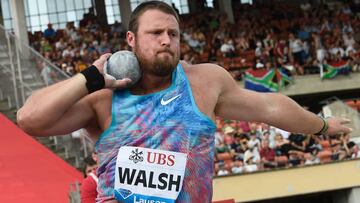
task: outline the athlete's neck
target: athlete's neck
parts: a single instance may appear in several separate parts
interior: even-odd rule
[[[167,76],[158,76],[147,74],[143,74],[142,77],[139,82],[134,85],[130,90],[131,90],[132,94],[139,95],[149,94],[163,90],[167,88],[171,85],[172,79],[172,74],[170,74]]]

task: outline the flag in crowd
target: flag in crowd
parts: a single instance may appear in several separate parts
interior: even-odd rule
[[[328,79],[333,78],[338,75],[347,75],[351,72],[351,68],[348,63],[347,61],[341,61],[341,62],[330,64],[324,64],[322,65],[320,75],[321,79]]]
[[[260,92],[277,92],[284,89],[284,87],[291,83],[292,83],[292,78],[286,73],[285,69],[281,68],[277,68],[275,69],[260,69],[256,70],[250,69],[245,72],[245,88],[248,89]]]

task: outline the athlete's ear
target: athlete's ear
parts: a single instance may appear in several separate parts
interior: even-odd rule
[[[127,31],[126,36],[128,45],[133,48],[135,47],[135,39],[136,41],[135,37],[135,34],[133,32],[129,31]]]

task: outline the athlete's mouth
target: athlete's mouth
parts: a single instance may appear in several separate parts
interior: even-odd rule
[[[169,53],[167,54],[173,55],[173,53],[169,50],[161,50],[163,51],[159,51],[158,54],[165,53]]]

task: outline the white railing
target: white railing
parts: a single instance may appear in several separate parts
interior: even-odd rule
[[[16,36],[10,32],[6,31],[2,25],[0,25],[0,29],[1,35],[5,37],[0,40],[0,44],[5,45],[2,47],[6,47],[6,50],[1,50],[6,52],[8,61],[8,64],[3,64],[3,66],[7,66],[10,68],[13,93],[13,98],[15,101],[17,109],[21,107],[24,103],[28,94],[24,87],[25,86],[32,87],[35,83],[39,88],[50,84],[46,81],[50,80],[59,81],[69,78],[69,77],[65,72],[58,68],[34,49],[22,41]],[[24,74],[25,70],[29,73]],[[49,72],[49,75],[44,73]],[[37,89],[36,87],[31,89]]]
[[[26,44],[13,34],[5,30],[1,24],[0,27],[0,69],[4,70],[3,76],[0,71],[0,79],[7,82],[3,82],[1,86],[1,98],[7,99],[11,107],[18,109],[24,104],[27,97],[31,95],[32,92],[38,89],[66,79],[70,77],[63,71],[57,67],[33,48]],[[72,133],[64,136],[54,136],[50,138],[53,142],[56,148],[65,148],[65,159],[74,158],[74,166],[78,168],[82,166],[82,158],[88,156],[89,152],[90,139],[72,137]]]
[[[69,187],[69,193],[68,191],[69,197],[69,203],[81,203],[80,192],[80,183],[78,182],[74,182],[76,183],[71,183]]]

